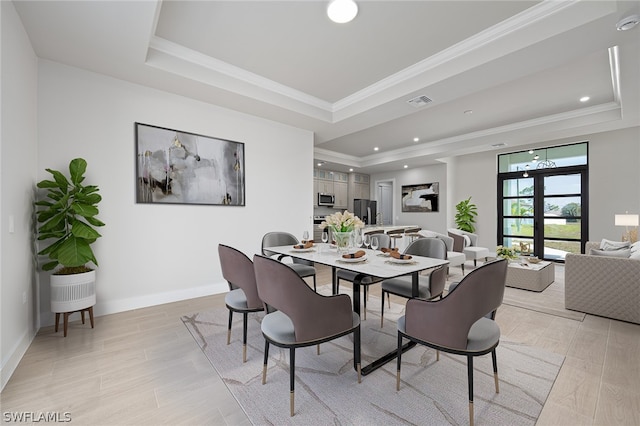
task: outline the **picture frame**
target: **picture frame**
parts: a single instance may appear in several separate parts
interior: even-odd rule
[[[135,122],[136,169],[136,202],[147,204],[180,204],[245,206],[245,154],[244,143],[146,124]]]
[[[439,212],[439,182],[432,182],[434,183],[429,183],[413,185],[402,185],[402,212]]]

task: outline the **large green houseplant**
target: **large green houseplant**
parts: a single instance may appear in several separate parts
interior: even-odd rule
[[[43,270],[48,271],[63,266],[54,273],[63,275],[86,272],[92,270],[86,265],[92,261],[97,267],[98,263],[90,246],[102,235],[94,228],[105,225],[95,216],[99,213],[98,205],[102,198],[98,193],[99,189],[94,185],[83,185],[87,162],[81,158],[76,158],[69,163],[69,177],[65,176],[62,172],[50,169],[45,170],[52,175],[53,180],[45,179],[37,183],[37,187],[46,190],[46,198],[34,203],[39,207],[37,212],[38,230],[38,240],[52,241],[37,254],[49,257],[49,261],[42,266]]]
[[[475,219],[477,215],[477,206],[471,202],[471,196],[469,198],[460,202],[455,206],[457,211],[455,218],[455,222],[458,229],[469,232],[474,233],[475,231]]]

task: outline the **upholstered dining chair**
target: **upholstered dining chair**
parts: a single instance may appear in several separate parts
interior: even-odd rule
[[[222,273],[224,278],[228,283],[230,290],[225,296],[225,303],[229,311],[227,342],[228,346],[230,343],[233,314],[235,312],[242,313],[243,317],[243,362],[246,362],[248,317],[248,313],[263,311],[263,303],[258,296],[253,265],[252,261],[243,253],[227,245],[219,244],[218,250]]]
[[[366,311],[368,295],[368,286],[381,282],[383,280],[370,276],[366,276],[361,281],[360,285],[363,286],[364,292],[363,302],[364,306],[363,315],[363,320],[366,320]],[[356,272],[338,269],[336,273],[336,293],[340,292],[339,291],[340,280],[348,281],[353,283],[357,275]],[[372,237],[376,237],[378,240],[378,245],[379,249],[386,248],[390,248],[390,239],[389,235],[382,233],[377,233],[369,235]]]
[[[346,295],[323,296],[314,292],[306,285],[301,285],[302,278],[284,264],[274,259],[254,254],[254,268],[259,297],[263,300],[267,313],[262,321],[261,327],[265,342],[262,383],[266,383],[267,364],[270,344],[289,349],[290,395],[290,415],[294,416],[295,348],[317,345],[353,333],[354,364],[357,370],[358,384],[361,380],[360,357],[360,317],[353,310],[350,297]]]
[[[419,275],[418,297],[424,299],[431,299],[442,296],[446,282],[447,274],[447,265],[444,265],[434,270],[427,276]],[[441,240],[437,238],[419,238],[412,243],[405,249],[404,254],[407,254],[447,260],[447,253],[446,244]],[[385,293],[389,299],[389,294],[392,294],[409,299],[412,298],[412,276],[403,276],[382,281],[381,316],[381,328],[383,327],[384,309],[384,303]]]
[[[499,384],[496,351],[500,337],[500,329],[496,322],[484,316],[496,311],[503,301],[507,269],[507,261],[503,259],[487,263],[467,274],[453,290],[448,293],[446,297],[436,301],[428,301],[420,299],[407,300],[405,315],[398,320],[398,344],[396,389],[400,391],[402,343],[404,338],[440,351],[465,356],[467,360],[467,366],[469,401],[469,413],[470,425],[474,425],[473,392],[473,358],[491,353],[493,366],[495,389],[499,394]]]
[[[264,249],[267,247],[271,247],[289,245],[293,246],[299,244],[298,238],[287,232],[269,232],[263,236],[261,247],[262,254],[266,256],[274,256],[276,253]],[[294,270],[301,278],[312,277],[314,291],[316,291],[316,270],[312,263],[302,259],[292,258],[292,263],[286,263],[286,265]],[[282,260],[285,256],[280,255],[277,259]]]

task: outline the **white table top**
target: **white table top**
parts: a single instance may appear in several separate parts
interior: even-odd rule
[[[389,257],[380,256],[381,252],[368,249],[360,249],[365,251],[367,257],[366,261],[355,263],[348,263],[344,261],[335,248],[330,248],[329,244],[320,243],[315,245],[312,251],[302,251],[294,250],[292,246],[267,247],[265,250],[314,262],[341,269],[353,271],[367,275],[385,279],[392,278],[441,266],[450,263],[446,260],[424,257],[412,255],[412,262],[400,264],[392,262]]]

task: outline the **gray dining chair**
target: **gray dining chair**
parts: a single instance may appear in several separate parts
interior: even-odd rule
[[[290,415],[294,416],[295,352],[296,348],[317,345],[353,333],[353,355],[359,384],[361,380],[360,351],[360,319],[358,314],[354,312],[349,295],[324,296],[314,292],[307,285],[300,285],[302,280],[294,271],[275,259],[258,255],[253,258],[258,294],[265,305],[267,313],[262,321],[261,327],[265,342],[262,382],[266,384],[267,365],[270,344],[289,349],[290,397]]]
[[[236,249],[226,245],[218,244],[218,250],[222,273],[223,277],[228,283],[230,291],[225,296],[225,304],[229,311],[227,341],[227,345],[230,344],[233,315],[234,312],[242,313],[243,317],[243,362],[246,362],[248,317],[248,313],[263,311],[263,304],[258,295],[253,265],[252,261],[243,253]]]
[[[264,256],[270,257],[276,255],[276,253],[266,250],[265,247],[270,247],[290,245],[292,246],[299,244],[298,238],[287,232],[269,232],[263,236],[261,246],[261,251]],[[294,270],[301,278],[312,277],[314,291],[316,291],[316,270],[312,262],[292,257],[292,263],[286,263],[286,265]],[[277,259],[281,260],[287,256],[279,255]]]
[[[379,283],[383,280],[369,275],[361,279],[360,285],[363,287],[363,302],[364,308],[362,312],[363,314],[363,320],[366,320],[366,316],[368,295],[368,287],[373,284]],[[356,272],[340,269],[338,269],[336,273],[336,294],[338,294],[341,279],[353,283],[358,274]],[[369,234],[369,236],[378,238],[379,249],[386,248],[390,248],[390,239],[389,235],[382,233]]]
[[[422,299],[431,299],[442,296],[446,282],[447,272],[447,264],[435,269],[427,276],[419,275],[418,297]],[[407,246],[403,254],[407,254],[447,260],[447,251],[446,244],[441,240],[437,238],[419,238]],[[412,278],[410,275],[384,280],[381,285],[382,290],[381,307],[381,328],[383,327],[384,309],[384,299],[386,293],[388,300],[390,294],[409,299],[413,297]]]
[[[396,389],[400,391],[402,345],[404,337],[415,343],[430,347],[436,350],[467,357],[467,366],[469,401],[469,416],[470,426],[474,425],[473,392],[473,358],[491,352],[494,377],[495,391],[499,394],[499,384],[496,351],[500,337],[500,329],[496,322],[486,317],[490,312],[495,312],[502,303],[504,294],[507,269],[507,260],[501,259],[483,265],[467,274],[454,289],[441,299],[429,301],[420,299],[411,299],[407,301],[405,315],[398,320],[398,343]]]

